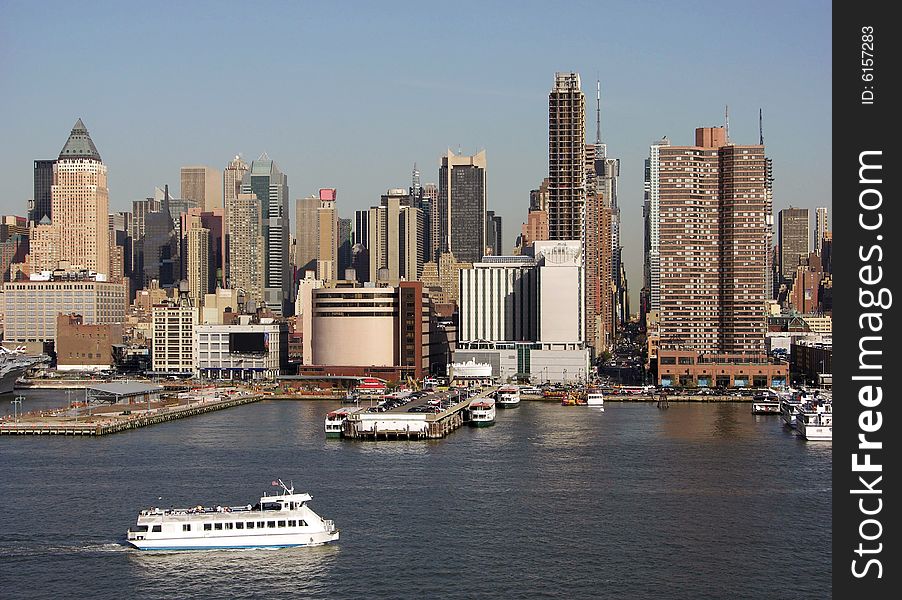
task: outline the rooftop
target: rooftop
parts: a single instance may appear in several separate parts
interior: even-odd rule
[[[67,141],[61,151],[59,156],[59,160],[70,159],[92,159],[98,161],[102,161],[99,153],[80,117],[73,127]]]

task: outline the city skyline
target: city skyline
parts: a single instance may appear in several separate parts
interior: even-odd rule
[[[144,7],[134,10],[110,5],[95,22],[68,5],[51,3],[62,18],[46,24],[24,6],[9,5],[2,29],[6,57],[0,75],[8,91],[0,105],[18,118],[10,123],[12,143],[0,150],[0,164],[7,187],[0,211],[25,216],[33,190],[33,161],[55,157],[72,122],[82,117],[109,166],[110,212],[126,209],[164,183],[176,190],[181,166],[204,165],[221,171],[238,152],[249,162],[266,151],[291,180],[290,204],[325,187],[339,188],[342,218],[372,205],[386,189],[408,185],[411,166],[417,162],[423,183],[437,181],[440,157],[448,148],[468,154],[487,150],[487,209],[503,217],[505,254],[509,254],[527,211],[530,191],[547,175],[547,95],[557,71],[579,72],[588,99],[597,77],[602,82],[602,140],[622,162],[620,189],[624,254],[634,312],[642,275],[642,180],[649,145],[666,134],[675,145],[689,144],[692,128],[724,124],[724,106],[729,104],[730,138],[740,145],[758,141],[758,108],[764,109],[764,137],[768,156],[774,159],[774,212],[789,206],[831,206],[830,12],[824,2],[771,7],[780,19],[761,7],[725,7],[700,1],[690,11],[661,4],[659,20],[641,20],[645,7],[568,3],[567,9],[585,16],[570,23],[574,33],[562,41],[536,4],[513,16],[500,4],[481,5],[477,22],[446,14],[438,22],[427,7],[395,3],[386,10],[362,8],[371,18],[346,19],[344,7],[273,5],[282,15],[266,39],[244,39],[240,32],[264,18],[255,12],[230,15],[202,3],[183,8],[179,21],[171,22]],[[271,61],[267,72],[284,72],[285,93],[262,96],[241,85],[234,73],[255,68],[262,56]],[[69,73],[59,67],[58,79],[36,77],[74,39],[85,52],[106,58]],[[457,60],[476,59],[485,68],[434,74],[450,45]],[[408,44],[372,45],[373,36],[389,28],[404,31]],[[136,48],[131,41],[162,30],[169,34],[151,50]],[[271,122],[261,127],[254,115],[264,106]],[[594,139],[595,118],[587,111],[587,139]],[[673,69],[693,55],[693,70]],[[691,33],[710,24],[702,41]],[[36,35],[47,42],[36,46],[29,41]]]

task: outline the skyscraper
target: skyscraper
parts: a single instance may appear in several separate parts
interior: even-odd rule
[[[318,232],[319,220],[318,211],[320,207],[320,200],[318,194],[302,198],[296,199],[296,213],[295,236],[296,241],[295,264],[298,279],[303,279],[306,271],[316,271],[319,249]]]
[[[55,160],[34,160],[34,195],[28,216],[28,221],[39,225],[45,217],[49,220],[52,220],[52,190]]]
[[[369,235],[369,210],[357,210],[355,213],[355,221],[352,236],[352,245],[361,244],[365,247],[367,246]]]
[[[502,229],[502,216],[496,215],[494,211],[486,211],[486,250],[483,254],[497,256],[505,254],[503,246]]]
[[[186,166],[181,168],[180,175],[180,198],[192,200],[196,203],[196,207],[200,208],[204,211],[210,211],[214,209],[223,207],[223,175],[216,169],[204,166]]]
[[[666,136],[650,146],[649,157],[645,163],[645,180],[644,195],[645,199],[643,213],[646,226],[645,233],[644,287],[647,291],[649,311],[658,311],[660,307],[660,248],[661,156],[662,148],[665,153],[669,152],[670,142]]]
[[[345,279],[345,273],[346,269],[351,268],[352,253],[351,252],[351,219],[338,219],[338,238],[337,242],[338,246],[338,275],[340,279]]]
[[[809,227],[809,210],[805,208],[794,208],[790,207],[780,211],[778,215],[778,240],[780,251],[780,272],[785,282],[791,282],[795,276],[798,265],[807,258],[811,247]]]
[[[337,194],[335,188],[324,188],[319,190],[319,206],[317,210],[317,277],[324,281],[332,281],[341,278],[338,269],[338,223],[336,207]]]
[[[828,224],[828,207],[818,207],[816,210],[815,229],[814,246],[813,250],[820,256],[822,253],[822,246],[825,235],[829,229]]]
[[[237,196],[241,191],[241,184],[249,168],[248,164],[242,160],[240,156],[236,155],[232,161],[230,161],[223,172],[223,179],[222,188],[223,198],[222,202],[227,214],[229,209],[229,203],[237,198]]]
[[[649,188],[652,209],[648,220],[657,222],[660,263],[660,346],[661,350],[692,351],[702,354],[763,354],[766,323],[765,302],[771,205],[765,190],[766,159],[763,145],[736,145],[728,141],[724,127],[697,128],[695,146],[672,146],[661,144],[652,146]]]
[[[423,264],[423,221],[420,209],[410,206],[401,206],[409,196],[406,189],[390,189],[381,199],[380,206],[369,208],[368,227],[369,238],[366,245],[369,252],[369,271],[370,281],[396,285],[400,280],[416,281],[422,272]]]
[[[194,306],[200,307],[204,298],[210,291],[209,283],[211,262],[209,254],[210,246],[210,230],[202,226],[201,216],[196,215],[185,215],[184,219],[186,232],[185,239],[187,254],[186,266],[189,295]]]
[[[549,194],[548,201],[549,223],[549,235],[551,240],[581,240],[583,236],[584,205],[586,198],[585,155],[585,97],[580,86],[579,73],[556,73],[554,87],[549,95]]]
[[[263,301],[265,245],[262,230],[261,206],[256,195],[239,193],[236,198],[231,200],[228,216],[229,220],[229,288],[243,290],[248,299],[259,303]]]
[[[245,175],[241,185],[242,194],[254,194],[259,202],[264,244],[264,301],[267,307],[276,314],[288,316],[293,309],[292,277],[289,256],[290,235],[289,231],[288,187],[287,176],[279,170],[278,166],[264,153],[261,157],[251,163],[250,169]]]
[[[30,249],[30,261],[36,270],[55,269],[57,260],[68,260],[73,267],[87,269],[102,275],[109,275],[109,255],[107,170],[83,122],[78,118],[53,168],[53,184],[51,188],[51,222],[37,226]]]
[[[485,251],[486,171],[486,154],[484,150],[472,156],[455,155],[450,149],[441,160],[438,189],[439,247],[440,252],[452,252],[458,260],[465,262],[475,262],[480,261]]]

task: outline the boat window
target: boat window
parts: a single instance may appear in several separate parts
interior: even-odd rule
[[[189,524],[183,524],[182,526],[182,530],[185,531],[191,531],[191,525]]]
[[[148,526],[144,525],[140,525],[135,527],[133,531],[138,532],[147,532],[148,530]]]
[[[257,524],[257,528],[264,528],[265,526],[265,522],[263,521],[258,521]]]
[[[304,527],[308,526],[307,525],[307,522],[304,520],[300,520],[299,522],[299,526]]]
[[[236,522],[235,524],[235,528],[238,529],[243,529],[244,527],[244,522]]]
[[[276,522],[274,521],[268,521],[267,523],[267,527],[270,528],[275,528],[276,526]]]
[[[284,520],[279,520],[278,523],[278,527],[285,527],[286,525],[286,521]]]
[[[161,525],[154,525],[152,528],[152,532],[161,532]]]
[[[246,523],[247,529],[253,529],[255,525],[255,523],[253,522],[248,522]]]
[[[266,503],[262,504],[262,510],[281,510],[281,504],[276,502],[272,502],[270,503]]]
[[[233,529],[233,523],[229,522],[228,522],[226,523],[225,524],[225,529],[229,530]]]
[[[223,524],[221,523],[215,523],[214,526],[215,530],[222,530],[223,528]]]
[[[212,524],[208,523],[204,523],[203,527],[205,531],[209,531],[212,530]]]
[[[290,527],[294,527],[297,526],[297,521],[295,520],[289,520],[288,522],[288,526]]]

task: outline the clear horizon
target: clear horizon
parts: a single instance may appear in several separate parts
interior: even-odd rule
[[[337,187],[340,217],[375,204],[388,188],[409,186],[414,162],[424,183],[436,181],[440,156],[448,148],[469,154],[486,149],[488,208],[504,218],[504,251],[509,254],[527,211],[530,192],[547,176],[547,101],[556,71],[579,71],[586,99],[587,143],[595,140],[595,80],[600,78],[602,91],[602,137],[610,156],[622,159],[619,198],[632,311],[636,310],[642,275],[642,167],[650,144],[666,135],[674,145],[691,145],[695,127],[723,125],[725,104],[729,106],[731,140],[741,145],[758,143],[758,108],[764,110],[764,140],[775,169],[774,212],[786,207],[832,207],[832,19],[830,2],[764,3],[740,6],[695,0],[681,5],[568,2],[551,11],[535,1],[518,5],[516,12],[501,2],[459,3],[451,10],[409,2],[390,2],[376,5],[263,2],[253,6],[207,2],[144,5],[44,3],[39,13],[25,2],[4,2],[0,34],[0,80],[5,91],[0,104],[7,117],[8,142],[0,151],[0,168],[7,185],[0,212],[25,216],[33,185],[33,160],[56,158],[76,120],[82,117],[109,171],[110,212],[130,210],[132,200],[146,197],[165,184],[178,196],[180,166],[205,165],[221,170],[236,153],[249,162],[266,151],[287,175],[292,201],[324,187]]]

